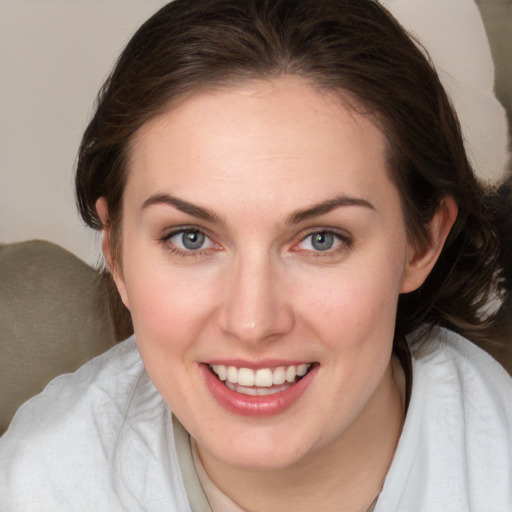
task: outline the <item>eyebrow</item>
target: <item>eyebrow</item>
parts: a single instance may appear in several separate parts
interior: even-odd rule
[[[354,206],[363,207],[375,211],[375,207],[369,202],[363,199],[350,197],[345,195],[342,195],[326,200],[305,209],[297,210],[289,216],[286,222],[288,224],[296,224],[327,213],[339,207]]]
[[[334,198],[326,200],[305,209],[301,209],[294,212],[287,218],[286,224],[296,224],[304,221],[327,213],[339,207],[354,206],[367,208],[371,210],[375,210],[374,205],[363,199],[350,197],[341,195]],[[148,198],[142,205],[142,210],[154,205],[165,205],[174,207],[184,213],[212,223],[221,223],[222,219],[216,213],[212,211],[189,202],[172,196],[168,194],[155,194]]]
[[[216,213],[210,210],[193,204],[189,202],[172,196],[167,194],[157,194],[148,198],[143,204],[141,209],[143,210],[154,205],[165,205],[174,207],[184,213],[201,219],[213,223],[219,223],[223,221]]]

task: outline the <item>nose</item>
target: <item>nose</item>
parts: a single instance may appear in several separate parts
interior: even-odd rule
[[[223,331],[228,335],[247,345],[256,345],[276,339],[287,334],[292,330],[294,323],[294,315],[284,281],[282,269],[276,268],[280,265],[273,264],[269,256],[261,256],[257,258],[239,257],[234,265],[226,281],[225,293],[220,315],[220,324]]]

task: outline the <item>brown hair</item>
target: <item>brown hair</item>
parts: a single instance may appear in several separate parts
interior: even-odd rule
[[[447,195],[454,197],[459,209],[458,217],[435,268],[420,289],[399,298],[396,333],[403,336],[423,325],[444,325],[475,339],[486,327],[479,312],[492,291],[491,283],[500,282],[499,243],[488,198],[473,173],[465,153],[458,121],[436,73],[420,48],[384,8],[371,0],[176,0],[161,9],[138,30],[127,46],[99,94],[96,111],[84,135],[79,152],[76,176],[77,200],[81,215],[87,224],[97,230],[103,227],[94,207],[96,200],[104,195],[109,206],[109,225],[116,248],[120,242],[121,209],[129,144],[135,131],[148,120],[177,101],[200,89],[257,78],[270,78],[285,74],[304,77],[315,86],[354,97],[358,106],[371,115],[387,138],[389,172],[399,192],[410,239],[419,244],[428,242],[427,227],[442,198]]]

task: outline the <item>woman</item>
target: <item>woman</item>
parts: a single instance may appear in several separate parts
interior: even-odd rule
[[[467,161],[458,124],[436,75],[417,46],[377,2],[332,0],[175,0],[146,22],[131,40],[101,92],[96,112],[81,142],[76,181],[79,209],[87,224],[103,231],[103,251],[119,294],[131,315],[136,335],[73,374],[59,378],[19,412],[0,444],[2,510],[174,510],[253,511],[312,510],[381,511],[508,510],[512,504],[509,460],[512,387],[508,376],[493,360],[452,330],[476,338],[486,335],[481,309],[499,285],[499,239],[486,198]]]

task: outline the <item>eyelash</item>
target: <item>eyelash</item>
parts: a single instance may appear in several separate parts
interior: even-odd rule
[[[347,233],[343,233],[333,229],[319,228],[308,230],[308,231],[292,249],[293,252],[307,252],[314,257],[330,257],[353,248],[353,240]],[[333,248],[327,249],[323,251],[321,250],[313,250],[296,248],[298,245],[314,235],[320,235],[318,234],[327,235],[331,235],[340,243]]]
[[[172,253],[182,257],[197,257],[220,251],[220,245],[216,244],[206,233],[203,229],[193,226],[186,226],[170,231],[160,238],[160,242]],[[300,238],[299,242],[293,245],[291,250],[296,253],[305,252],[314,257],[329,257],[348,250],[352,248],[353,244],[353,239],[348,235],[333,229],[326,229],[318,228],[316,229],[311,229]],[[188,232],[201,234],[211,243],[211,247],[185,250],[178,247],[169,241],[174,237]],[[297,248],[298,245],[314,235],[332,235],[339,243],[336,247],[323,250],[314,250]]]
[[[160,242],[172,253],[182,257],[194,257],[203,256],[212,252],[213,251],[218,251],[218,244],[212,241],[211,237],[207,235],[203,229],[193,226],[184,226],[186,227],[179,228],[165,234],[164,236],[160,238]],[[206,240],[210,241],[212,247],[202,248],[196,250],[190,249],[182,249],[178,247],[173,243],[170,240],[174,237],[188,232],[202,234]]]

